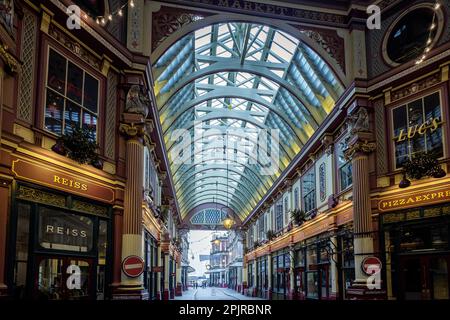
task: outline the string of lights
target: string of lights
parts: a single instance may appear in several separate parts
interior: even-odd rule
[[[439,10],[441,6],[440,2],[436,2],[434,6],[434,12],[431,25],[430,24],[429,30],[429,34],[427,39],[426,46],[423,53],[417,61],[416,59],[416,65],[421,64],[426,58],[431,49],[433,31],[436,29],[437,25],[436,18],[437,20],[437,11]]]
[[[90,17],[95,20],[97,24],[105,25],[107,21],[113,21],[114,17],[121,17],[124,15],[124,11],[127,6],[129,6],[129,8],[134,8],[135,6],[134,0],[129,0],[114,11],[110,12],[108,15],[102,16],[92,16],[88,13],[86,11],[83,15],[86,20]]]

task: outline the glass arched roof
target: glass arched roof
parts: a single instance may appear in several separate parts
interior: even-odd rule
[[[208,203],[218,203],[230,207],[243,220],[247,216],[309,139],[331,110],[344,89],[341,83],[321,57],[305,43],[283,32],[268,26],[246,23],[220,23],[203,28],[187,35],[170,47],[153,66],[155,93],[175,188],[183,219],[197,205]]]

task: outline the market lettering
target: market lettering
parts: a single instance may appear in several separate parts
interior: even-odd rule
[[[262,13],[271,14],[275,14],[286,15],[288,12],[288,8],[276,6],[277,5],[264,4],[247,1],[235,0],[218,0],[217,5],[224,7],[237,9],[241,10],[254,11]]]
[[[54,175],[54,177],[53,182],[59,184],[75,189],[79,189],[83,191],[87,191],[88,189],[88,185],[75,180],[65,178],[59,177],[61,176]]]
[[[403,198],[388,200],[381,200],[379,206],[380,210],[383,210],[412,205],[419,203],[426,202],[431,202],[446,199],[450,199],[450,190],[446,190],[444,191],[434,192],[418,195]]]
[[[423,135],[428,131],[431,133],[435,131],[439,128],[442,123],[439,118],[433,118],[425,122],[420,125],[418,124],[414,126],[410,127],[407,128],[407,130],[403,129],[401,129],[399,134],[398,136],[394,138],[397,142],[401,142],[406,140],[407,139],[413,139],[416,134]]]

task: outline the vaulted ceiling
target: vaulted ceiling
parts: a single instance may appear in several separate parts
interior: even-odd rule
[[[320,125],[344,90],[343,86],[323,59],[306,44],[283,32],[268,26],[246,23],[222,23],[206,27],[189,34],[175,43],[153,65],[157,104],[182,219],[196,206],[206,203],[216,203],[231,208],[243,221]],[[265,140],[266,132],[269,137]]]

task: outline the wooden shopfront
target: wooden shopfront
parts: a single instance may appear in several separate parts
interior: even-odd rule
[[[101,300],[110,298],[110,285],[112,281],[112,205],[115,195],[113,189],[92,181],[82,176],[63,171],[31,159],[19,158],[14,160],[12,170],[15,175],[12,191],[9,236],[7,277],[10,294],[16,298],[29,298],[43,300]]]
[[[450,224],[450,202],[441,204],[407,209],[382,214],[381,220],[382,232],[382,247],[384,251],[385,274],[387,280],[388,292],[390,297],[402,300],[437,300],[450,298],[450,248],[449,244]]]

